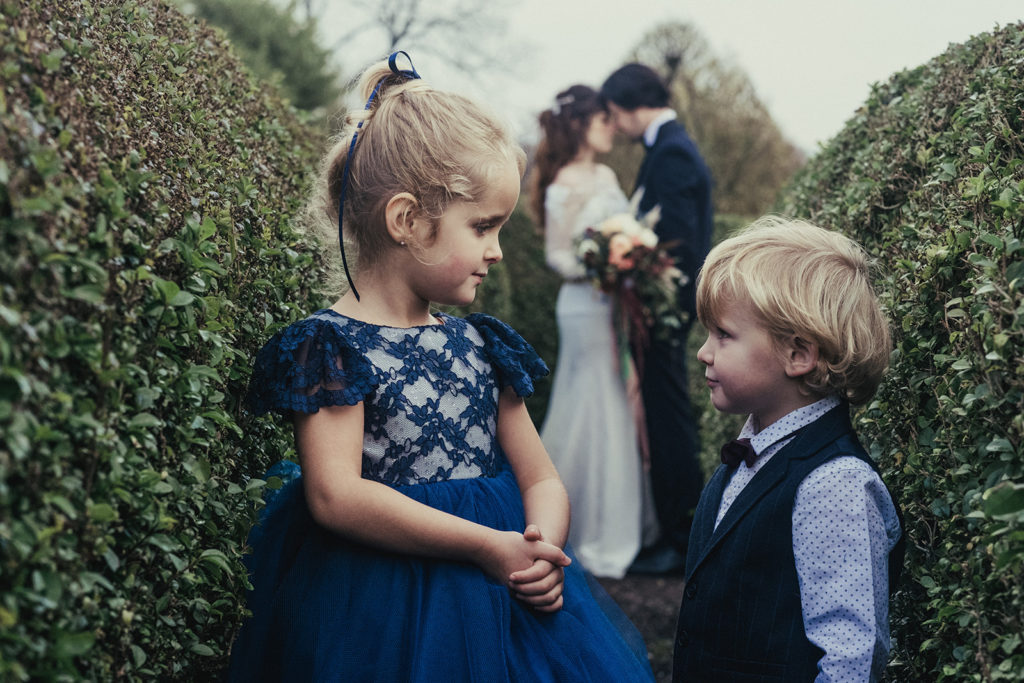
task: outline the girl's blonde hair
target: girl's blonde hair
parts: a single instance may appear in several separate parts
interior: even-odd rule
[[[727,307],[746,302],[778,344],[794,336],[817,344],[820,353],[817,367],[803,378],[807,389],[819,395],[837,394],[855,404],[866,402],[874,393],[887,366],[891,348],[889,327],[870,281],[870,261],[862,248],[849,238],[799,220],[767,215],[715,247],[708,255],[697,279],[697,314],[704,326],[716,326]]]
[[[331,288],[344,286],[338,240],[338,208],[343,176],[349,165],[344,207],[344,235],[351,265],[372,266],[393,243],[385,226],[385,206],[394,195],[407,191],[417,199],[421,213],[433,224],[432,240],[436,233],[439,220],[451,202],[479,200],[495,172],[508,162],[515,163],[521,176],[525,167],[525,153],[497,117],[463,96],[434,89],[422,80],[394,73],[386,60],[369,67],[362,75],[357,89],[365,103],[379,86],[368,108],[348,112],[342,131],[331,139],[327,153],[323,156],[304,218],[305,227],[316,232],[331,257]],[[349,147],[361,120],[357,140],[349,162]]]

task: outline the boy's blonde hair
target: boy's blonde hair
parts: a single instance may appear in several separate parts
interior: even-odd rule
[[[369,109],[354,110],[347,115],[342,131],[331,139],[331,144],[323,159],[305,215],[306,228],[316,230],[331,256],[338,256],[338,207],[343,175],[349,162],[343,224],[346,247],[355,247],[355,262],[361,267],[372,266],[393,243],[385,226],[385,206],[394,195],[407,192],[416,197],[421,212],[433,225],[432,240],[435,235],[441,218],[451,201],[478,201],[503,163],[515,163],[521,176],[525,167],[525,153],[498,118],[464,96],[433,89],[424,81],[393,73],[385,59],[364,71],[357,89],[365,103],[380,83]],[[340,258],[333,258],[332,285],[345,281],[340,274]],[[351,140],[361,120],[356,144],[348,163]]]
[[[817,367],[803,378],[807,389],[819,395],[837,394],[853,403],[865,403],[874,393],[887,366],[891,347],[889,327],[870,282],[868,257],[861,247],[845,236],[801,221],[767,215],[715,247],[708,255],[698,277],[696,297],[698,317],[705,326],[716,326],[726,307],[746,302],[777,343],[795,336],[818,345],[819,359]]]

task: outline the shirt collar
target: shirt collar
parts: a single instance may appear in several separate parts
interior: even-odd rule
[[[643,134],[643,142],[648,148],[653,146],[657,138],[658,133],[662,125],[669,121],[676,119],[677,115],[675,110],[667,109],[649,123]]]
[[[759,432],[755,434],[752,415],[748,417],[740,433],[739,438],[748,438],[755,452],[760,456],[773,445],[791,436],[798,430],[814,421],[841,403],[840,399],[835,396],[828,396],[815,402],[792,411]]]

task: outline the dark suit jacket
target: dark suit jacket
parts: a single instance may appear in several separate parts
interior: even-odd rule
[[[799,431],[792,441],[775,454],[740,493],[716,529],[714,523],[731,469],[720,465],[702,493],[693,524],[686,562],[686,585],[679,616],[673,670],[674,681],[813,681],[817,673],[817,663],[824,652],[808,640],[803,625],[801,599],[792,546],[792,508],[798,486],[810,472],[835,457],[854,455],[878,470],[857,440],[849,421],[846,402]],[[902,564],[904,542],[902,538],[889,557],[890,590],[896,585]]]
[[[679,267],[690,280],[681,290],[683,309],[689,313],[691,321],[695,319],[695,283],[697,272],[710,249],[712,230],[711,175],[696,146],[678,121],[668,121],[660,127],[655,143],[647,152],[637,178],[637,190],[643,187],[643,195],[639,207],[639,214],[644,215],[660,204],[661,210],[660,220],[654,228],[661,242],[678,242],[671,251]]]

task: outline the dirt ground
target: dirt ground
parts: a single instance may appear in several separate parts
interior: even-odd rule
[[[621,580],[599,579],[600,583],[627,615],[642,634],[647,645],[655,680],[662,683],[671,681],[671,664],[676,621],[684,585],[683,576],[652,576],[628,575]]]

